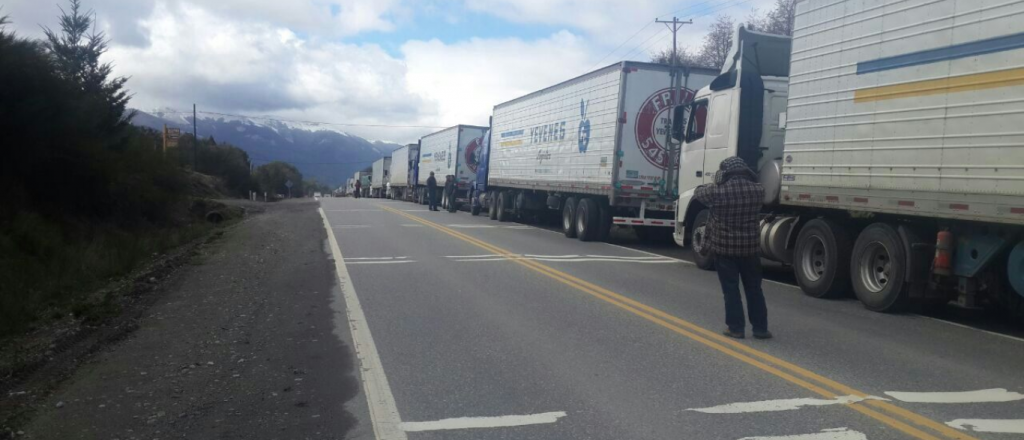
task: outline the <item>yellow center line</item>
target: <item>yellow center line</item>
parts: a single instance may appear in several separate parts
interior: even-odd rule
[[[835,398],[842,395],[868,396],[868,394],[822,376],[786,361],[723,336],[660,310],[532,260],[513,259],[511,261],[606,302],[683,336],[826,398]],[[852,403],[845,406],[915,438],[925,440],[953,439],[958,440],[978,440],[963,432],[885,401],[868,400],[858,403]],[[403,216],[496,254],[511,257],[514,253],[422,218],[382,205],[384,210]],[[941,435],[936,437],[882,412],[898,416],[905,420]]]

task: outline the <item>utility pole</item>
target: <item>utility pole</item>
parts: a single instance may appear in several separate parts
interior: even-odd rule
[[[194,101],[193,106],[193,172],[199,173],[199,136],[196,132],[196,104]]]
[[[668,156],[666,174],[663,179],[665,183],[665,190],[670,196],[674,196],[676,191],[674,191],[676,176],[675,160],[676,156],[676,147],[673,142],[671,135],[675,110],[677,106],[682,104],[679,62],[679,58],[677,48],[677,34],[684,24],[693,24],[692,20],[682,21],[675,17],[671,21],[655,19],[655,23],[665,23],[673,35],[672,44],[671,63],[672,67],[671,74],[672,104],[668,113],[666,128],[666,144]],[[686,78],[689,76],[687,71]]]

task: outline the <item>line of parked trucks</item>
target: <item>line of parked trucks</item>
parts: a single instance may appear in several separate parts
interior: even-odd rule
[[[559,214],[564,236],[585,241],[606,239],[612,226],[631,226],[642,239],[672,241],[692,249],[697,266],[713,270],[715,261],[704,242],[709,209],[693,198],[694,187],[713,182],[720,161],[738,155],[757,171],[766,190],[761,231],[762,257],[790,266],[803,292],[816,298],[854,294],[869,310],[886,311],[951,303],[964,308],[990,308],[1021,317],[1024,310],[1024,1],[931,0],[873,1],[804,0],[798,3],[793,38],[738,29],[727,61],[721,70],[632,62],[620,62],[495,106],[488,127],[459,125],[426,136],[376,163],[367,188],[390,188],[390,198],[426,203],[426,175],[455,176],[458,190],[452,201],[500,222]]]

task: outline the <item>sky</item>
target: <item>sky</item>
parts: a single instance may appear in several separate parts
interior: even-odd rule
[[[651,53],[671,46],[671,33],[653,19],[693,19],[679,34],[679,46],[696,48],[715,15],[728,14],[741,21],[755,10],[766,11],[775,1],[771,0],[202,0],[83,0],[83,6],[96,14],[97,28],[110,38],[110,48],[104,60],[113,64],[115,75],[129,77],[132,107],[145,111],[164,110],[190,111],[193,103],[202,111],[296,120],[384,126],[330,126],[365,138],[405,144],[441,127],[462,124],[486,125],[492,106],[622,60],[649,61]],[[0,14],[8,15],[13,23],[7,28],[24,37],[42,37],[42,26],[57,28],[59,6],[67,8],[67,0],[0,0]]]

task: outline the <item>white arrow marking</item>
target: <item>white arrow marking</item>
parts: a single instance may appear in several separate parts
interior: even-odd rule
[[[982,403],[1005,402],[1024,400],[1024,394],[1013,392],[1001,388],[970,391],[956,392],[885,392],[885,394],[896,399],[904,402],[923,403]]]
[[[746,437],[739,440],[868,440],[864,434],[857,431],[850,430],[845,428],[827,429],[817,433],[809,434],[778,436],[754,437]]]
[[[565,412],[560,411],[528,415],[516,415],[492,417],[470,417],[445,419],[436,421],[418,422],[402,422],[399,427],[406,432],[480,428],[493,428],[555,423],[561,418],[566,416]]]
[[[839,396],[834,399],[802,398],[733,403],[705,408],[692,408],[687,410],[711,414],[731,414],[796,410],[806,406],[819,406],[838,405],[855,403],[867,400],[889,400],[880,397],[870,396],[865,397],[849,395],[850,396]]]
[[[1005,433],[1024,434],[1024,419],[957,419],[946,423],[949,426],[966,431],[996,433]]]

